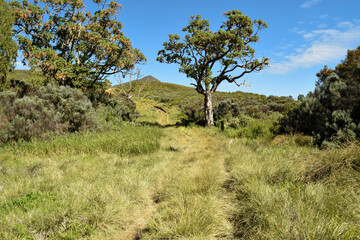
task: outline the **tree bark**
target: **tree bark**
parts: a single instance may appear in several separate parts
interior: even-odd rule
[[[213,112],[212,99],[212,93],[210,91],[206,91],[204,94],[205,99],[204,100],[204,107],[206,123],[207,126],[213,126],[214,124]]]

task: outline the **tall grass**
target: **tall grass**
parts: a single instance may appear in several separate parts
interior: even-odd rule
[[[236,206],[233,216],[233,221],[235,228],[234,237],[242,239],[355,239],[360,236],[359,182],[360,178],[359,165],[360,147],[355,145],[341,150],[331,150],[321,151],[314,148],[290,146],[268,146],[261,144],[254,148],[256,140],[235,140],[235,147],[239,149],[231,154],[227,160],[227,167],[231,177],[228,184],[229,191],[233,193]]]
[[[164,170],[166,157],[162,151],[153,152],[160,148],[159,138],[162,134],[160,129],[147,127],[134,127],[130,126],[116,132],[86,134],[58,137],[49,142],[39,141],[31,143],[21,143],[9,146],[1,150],[0,159],[0,239],[77,239],[81,238],[92,239],[132,239],[138,227],[142,225],[146,216],[151,213],[153,203],[152,198],[154,186],[158,185],[159,177]]]
[[[56,137],[52,140],[35,140],[32,142],[23,141],[5,145],[0,151],[0,153],[10,152],[14,154],[29,155],[38,155],[67,154],[77,154],[82,153],[86,154],[109,153],[117,154],[121,156],[130,155],[134,155],[152,152],[160,148],[158,139],[162,136],[161,129],[144,126],[139,126],[126,125],[114,131],[78,134],[77,133]]]
[[[142,239],[211,239],[219,237],[229,237],[231,228],[227,220],[227,206],[224,197],[224,192],[222,186],[225,179],[222,156],[217,154],[220,146],[213,145],[212,139],[203,131],[196,129],[186,129],[181,133],[177,133],[182,136],[172,142],[172,149],[176,149],[181,153],[175,154],[170,168],[164,176],[162,183],[162,187],[157,192],[155,201],[159,204],[156,212],[148,222],[146,228],[141,236]],[[183,142],[177,141],[184,138],[188,141]]]

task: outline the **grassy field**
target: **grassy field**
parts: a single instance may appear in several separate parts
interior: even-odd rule
[[[0,239],[289,239],[357,239],[360,235],[360,198],[359,149],[356,145],[340,150],[321,151],[315,148],[273,144],[267,140],[232,139],[215,129],[172,127],[163,128],[155,127],[128,126],[123,131],[80,136],[60,137],[48,142],[20,143],[1,150],[0,159]]]
[[[136,103],[139,114],[136,124],[126,124],[115,131],[96,133],[70,134],[46,140],[8,144],[0,148],[0,239],[179,239],[324,239],[360,239],[360,147],[355,143],[341,149],[321,150],[309,145],[309,139],[295,136],[279,136],[274,139],[271,134],[258,138],[250,129],[258,129],[250,125],[235,131],[227,130],[223,132],[216,128],[186,127],[177,126],[179,110],[176,104],[154,99],[138,99]]]

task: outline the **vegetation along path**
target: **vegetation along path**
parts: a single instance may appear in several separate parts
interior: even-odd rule
[[[20,142],[0,149],[0,239],[205,239],[356,239],[360,234],[359,162],[360,150],[356,145],[341,150],[320,150],[312,147],[291,145],[291,138],[283,145],[279,137],[273,140],[230,138],[216,128],[184,127],[157,127],[125,125],[118,131],[60,136],[48,141]]]

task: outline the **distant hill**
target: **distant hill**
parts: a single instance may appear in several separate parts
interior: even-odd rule
[[[154,77],[150,75],[146,76],[142,78],[137,80],[138,81],[148,81],[161,82],[161,81]]]
[[[203,97],[201,94],[197,93],[194,87],[190,87],[171,83],[161,82],[154,77],[148,76],[142,79],[148,79],[141,83],[141,78],[135,86],[134,92],[136,93],[141,89],[141,94],[146,99],[162,104],[161,107],[168,109],[173,106],[181,108],[202,108],[203,104]],[[222,102],[227,106],[238,105],[238,108],[250,116],[259,118],[275,111],[278,112],[285,112],[296,102],[291,98],[287,97],[269,96],[238,91],[236,92],[215,92],[213,98],[213,106],[216,106]],[[124,83],[125,87],[129,83]]]

